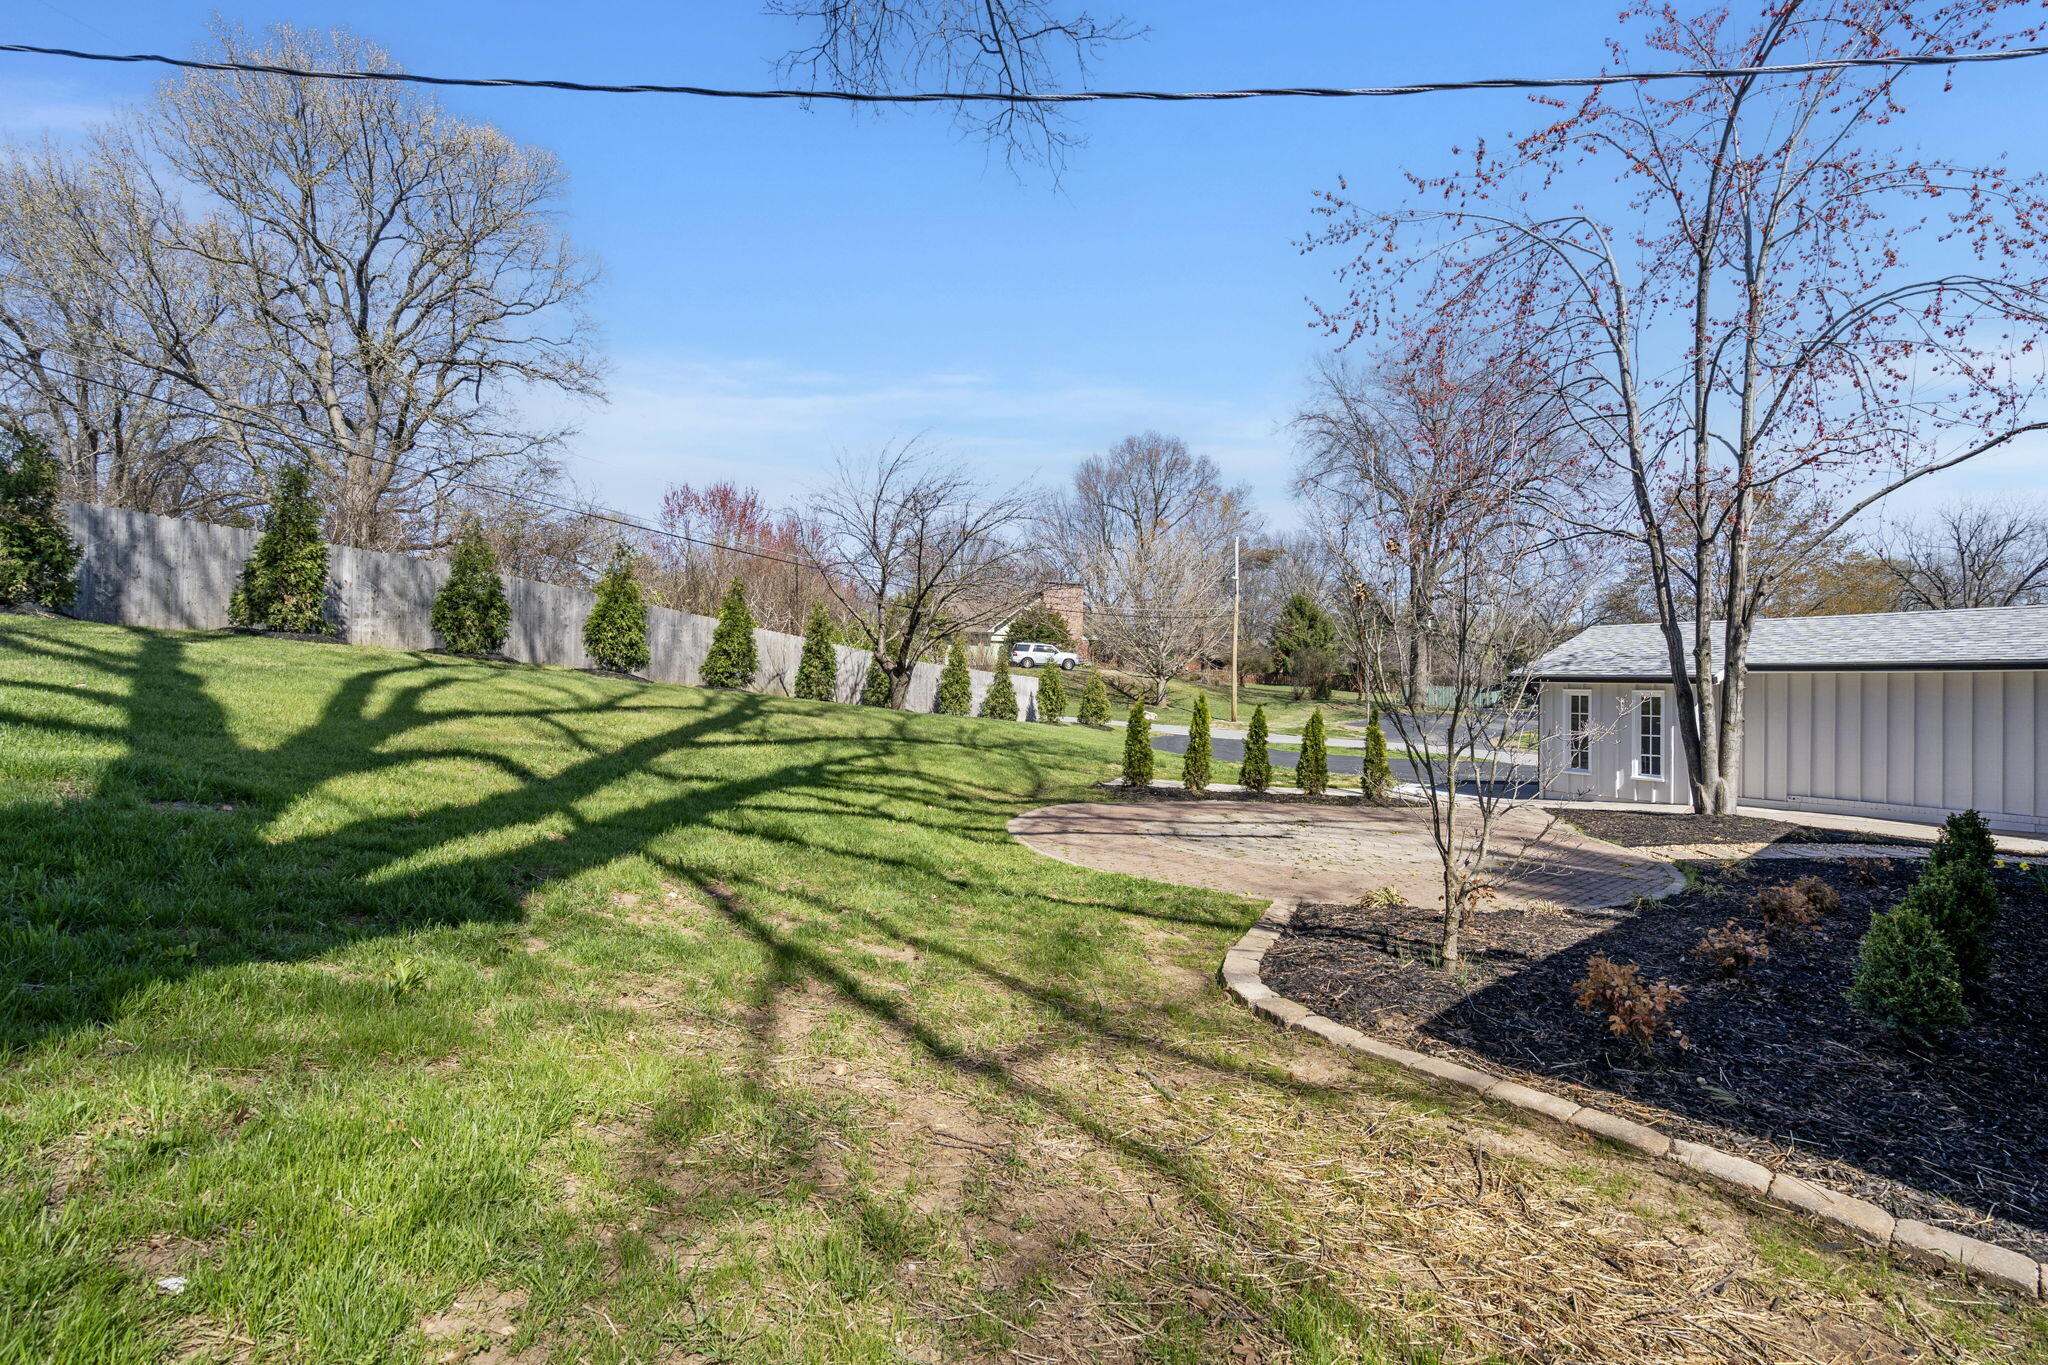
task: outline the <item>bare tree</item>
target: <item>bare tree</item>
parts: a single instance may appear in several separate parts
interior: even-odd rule
[[[551,210],[563,181],[554,159],[483,125],[456,118],[416,87],[382,82],[312,82],[248,73],[188,72],[165,85],[129,131],[100,138],[94,171],[124,239],[99,248],[112,303],[90,355],[122,372],[141,370],[170,383],[255,472],[281,459],[304,460],[319,472],[334,540],[374,548],[413,548],[430,542],[436,504],[465,475],[547,454],[563,433],[533,429],[515,413],[515,398],[538,388],[595,396],[598,384],[577,306],[591,275],[560,235]],[[221,28],[213,56],[289,66],[397,70],[384,51],[342,30],[320,35],[279,25],[260,45],[235,28]]]
[[[1867,142],[1904,113],[1902,70],[1856,66],[1785,76],[1723,76],[1674,89],[1635,85],[1596,93],[1500,154],[1480,148],[1466,173],[1416,180],[1417,205],[1392,212],[1359,209],[1338,191],[1323,244],[1364,242],[1346,301],[1326,316],[1337,331],[1363,336],[1394,317],[1428,317],[1541,342],[1555,357],[1554,388],[1572,404],[1579,438],[1606,458],[1618,498],[1605,509],[1583,488],[1558,509],[1624,539],[1646,565],[1669,658],[1692,801],[1698,811],[1732,811],[1740,789],[1742,715],[1750,635],[1771,585],[1750,553],[1762,501],[1787,494],[1825,509],[1781,564],[1801,564],[1870,504],[1911,482],[2047,426],[2032,412],[2042,381],[2026,354],[2041,336],[2048,272],[2035,245],[2048,202],[2048,178],[1874,150]],[[1960,0],[1914,7],[1887,0],[1783,0],[1744,27],[1723,6],[1698,14],[1651,2],[1629,12],[1648,26],[1637,52],[1617,51],[1617,60],[1721,68],[1912,53],[1932,56],[2034,41],[2036,7],[2013,0]],[[1613,213],[1550,202],[1602,163],[1614,169]],[[1701,585],[1687,610],[1681,579]]]
[[[815,604],[837,602],[832,586],[807,556],[805,531],[796,513],[770,509],[755,489],[720,483],[701,488],[677,484],[666,490],[657,522],[663,534],[648,537],[643,565],[646,578],[666,604],[703,615],[715,615],[729,583],[742,582],[752,615],[764,628],[801,634]]]
[[[1075,472],[1072,490],[1057,509],[1051,524],[1063,558],[1082,580],[1089,607],[1089,634],[1097,649],[1153,683],[1156,701],[1165,701],[1167,682],[1194,662],[1211,656],[1228,633],[1229,547],[1234,536],[1255,534],[1258,526],[1246,487],[1226,487],[1213,460],[1192,454],[1183,441],[1153,431],[1121,440],[1107,455],[1089,458]]]
[[[996,492],[911,441],[882,450],[868,460],[842,460],[832,482],[812,495],[802,529],[805,551],[837,593],[845,618],[855,622],[891,683],[890,705],[902,707],[916,663],[930,651],[977,627],[985,628],[1014,610],[1033,591],[1021,579],[1032,549],[1026,534],[1034,514],[1033,499],[1022,489]]]
[[[1508,501],[1551,475],[1562,417],[1555,399],[1539,385],[1530,359],[1512,355],[1473,359],[1471,339],[1432,330],[1390,347],[1375,365],[1363,369],[1332,358],[1318,367],[1311,399],[1294,422],[1303,453],[1295,485],[1328,543],[1336,547],[1365,545],[1360,530],[1377,528],[1372,556],[1399,567],[1397,572],[1353,572],[1342,599],[1359,635],[1356,662],[1364,663],[1368,616],[1381,614],[1380,635],[1391,638],[1403,657],[1398,692],[1410,709],[1425,707],[1434,675],[1431,652],[1440,577],[1461,560],[1473,496]],[[1474,478],[1492,481],[1492,486],[1474,489]]]
[[[1995,502],[1964,499],[1940,508],[1918,522],[1891,528],[1880,537],[1880,569],[1895,586],[1898,610],[1928,610],[2033,605],[2048,599],[2048,516],[2038,504],[2003,500]]]
[[[1089,62],[1107,45],[1143,33],[1119,17],[1101,21],[1046,0],[769,0],[767,12],[799,21],[811,30],[810,40],[783,58],[782,69],[808,75],[814,83],[866,92],[931,89],[1003,95],[1057,92],[1067,79],[1084,80]],[[960,126],[1003,150],[1007,160],[1036,159],[1056,168],[1066,150],[1076,144],[1053,105],[997,102],[954,105]]]
[[[1390,742],[1417,772],[1441,871],[1441,958],[1448,970],[1461,963],[1465,922],[1500,858],[1495,837],[1501,815],[1536,794],[1510,741],[1524,726],[1532,663],[1569,630],[1602,578],[1583,558],[1590,544],[1544,513],[1552,489],[1576,482],[1584,454],[1554,428],[1555,406],[1542,369],[1517,350],[1495,351],[1427,329],[1407,350],[1390,350],[1369,377],[1326,369],[1322,400],[1303,420],[1309,449],[1298,491],[1309,503],[1312,522],[1349,575],[1356,604],[1398,604],[1397,629],[1423,636],[1426,644],[1359,653],[1369,692],[1408,694],[1409,703],[1382,711]],[[1419,658],[1427,659],[1434,705],[1425,710],[1417,683]]]
[[[140,273],[133,245],[146,228],[136,179],[103,141],[81,156],[54,148],[10,149],[0,160],[0,403],[48,437],[61,468],[65,496],[165,514],[230,521],[262,499],[260,484],[236,458],[233,443],[177,379],[135,356],[146,353],[149,324],[123,295],[123,284]],[[171,305],[186,314],[201,308],[194,271],[187,271],[159,281]]]

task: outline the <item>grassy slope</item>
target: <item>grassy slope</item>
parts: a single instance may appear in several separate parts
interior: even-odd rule
[[[1677,1292],[1723,1278],[1747,1332],[1886,1343],[1917,1319],[1971,1351],[2039,1349],[2039,1319],[1991,1299],[1856,1258],[1814,1258],[1809,1233],[1747,1219],[1598,1149],[1515,1127],[1479,1105],[1365,1070],[1223,1005],[1207,976],[1255,906],[1040,860],[1007,839],[1004,820],[1108,774],[1120,735],[875,712],[359,649],[0,618],[0,1361],[454,1359],[491,1345],[496,1360],[863,1361],[979,1358],[1406,1360],[1491,1358],[1537,1336],[1605,1353],[1680,1359],[1696,1318],[1661,1313]]]

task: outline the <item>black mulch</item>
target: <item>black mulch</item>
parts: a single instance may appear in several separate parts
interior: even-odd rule
[[[1556,812],[1563,821],[1598,839],[1631,848],[1685,845],[1748,844],[1772,842],[1880,844],[1898,846],[1926,845],[1931,841],[1909,837],[1886,836],[1850,830],[1820,828],[1756,817],[1724,815],[1698,815],[1687,812],[1608,810],[1579,810],[1566,807]]]
[[[1464,984],[1429,965],[1434,927],[1424,912],[1305,904],[1264,962],[1264,981],[1278,993],[1381,1037],[1487,1064],[1548,1088],[1872,1200],[1887,1208],[2048,1260],[2048,957],[2048,890],[2015,866],[1997,874],[2005,899],[1992,984],[1971,1025],[1934,1050],[1906,1048],[1863,1022],[1845,1002],[1860,937],[1873,911],[1892,905],[1918,873],[1921,859],[1765,859],[1734,865],[1696,865],[1696,886],[1642,909],[1562,912],[1481,911],[1471,925]],[[1668,979],[1688,994],[1673,1016],[1692,1046],[1643,1060],[1572,1003],[1573,988],[1594,953],[1641,965],[1644,980]],[[1780,937],[1745,981],[1721,981],[1689,954],[1704,934],[1734,916],[1760,929],[1746,903],[1758,887],[1811,874],[1841,893],[1843,908],[1812,928]]]

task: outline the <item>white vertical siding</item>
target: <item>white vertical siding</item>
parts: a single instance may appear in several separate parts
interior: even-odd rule
[[[1939,820],[1951,812],[1973,806],[2000,827],[2048,830],[2048,784],[2039,776],[2048,765],[2048,671],[1955,671],[1752,673],[1746,691],[1742,800],[1749,803],[1917,820]],[[1634,778],[1635,735],[1632,699],[1640,685],[1548,683],[1539,706],[1543,788],[1546,795],[1640,802],[1683,801],[1686,794],[1673,702],[1666,688],[1666,780],[1648,783]],[[1594,737],[1590,774],[1564,773],[1564,692],[1586,690],[1592,697]]]

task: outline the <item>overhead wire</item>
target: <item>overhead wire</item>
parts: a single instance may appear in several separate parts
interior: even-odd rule
[[[2048,55],[2048,46],[2028,46],[1974,52],[1908,53],[1746,66],[1713,66],[1561,77],[1512,77],[1427,81],[1368,87],[1272,87],[1198,91],[1141,90],[1038,92],[1024,90],[897,92],[823,88],[742,89],[673,84],[592,82],[555,78],[441,76],[401,71],[308,69],[274,63],[173,57],[156,53],[110,53],[8,42],[0,51],[100,62],[157,64],[182,69],[338,81],[382,81],[446,87],[533,89],[581,93],[677,95],[719,99],[829,101],[857,104],[979,103],[1030,105],[1123,101],[1178,102],[1286,98],[1376,98],[1469,91],[1589,88],[1657,81],[1730,79],[1876,68],[1905,68],[2011,61]]]

